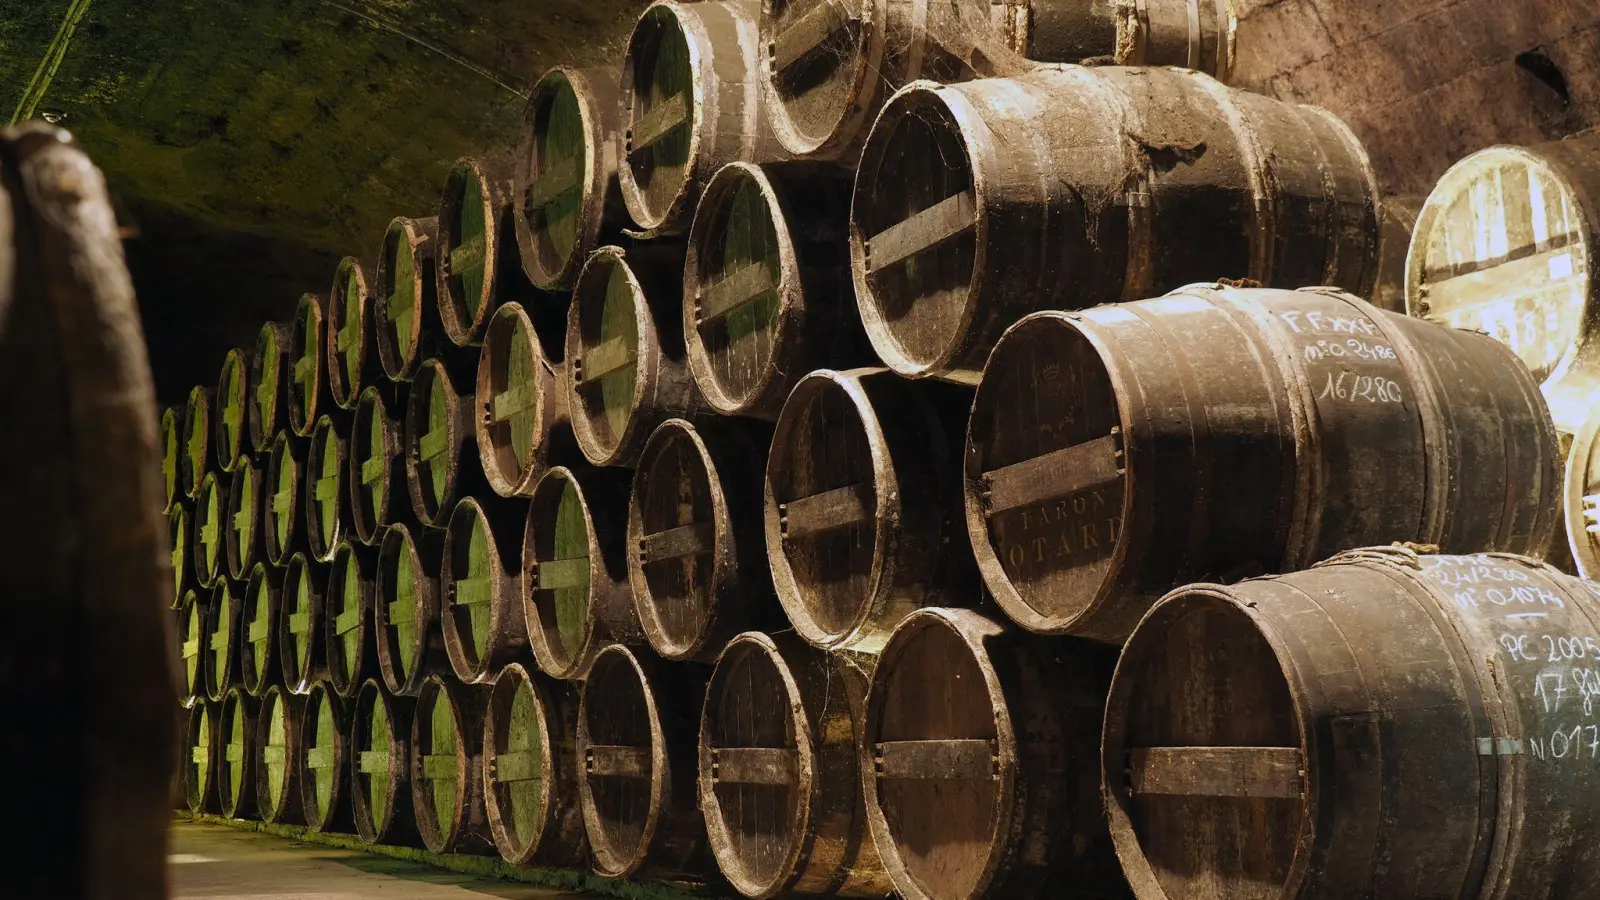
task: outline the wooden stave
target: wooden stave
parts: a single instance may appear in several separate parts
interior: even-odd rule
[[[486,704],[483,738],[486,810],[494,842],[502,858],[512,865],[537,865],[578,868],[587,862],[589,849],[578,798],[579,763],[576,748],[578,689],[574,683],[556,680],[516,662],[507,664],[497,677]],[[531,691],[541,724],[541,781],[546,785],[544,806],[538,834],[521,844],[507,826],[495,776],[501,733],[508,728],[501,720],[509,714],[514,692],[525,686]]]
[[[454,675],[465,684],[491,683],[498,672],[526,650],[528,641],[521,609],[520,544],[518,540],[522,508],[514,503],[467,496],[457,503],[445,528],[438,585],[439,617],[446,650]],[[457,600],[457,554],[471,552],[460,544],[469,541],[474,525],[483,529],[490,546],[488,582],[489,630],[484,646],[468,648],[459,616],[470,616]],[[471,639],[475,645],[479,641],[475,635]]]

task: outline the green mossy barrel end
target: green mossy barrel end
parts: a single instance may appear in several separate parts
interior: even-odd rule
[[[200,652],[206,654],[205,669],[205,683],[206,695],[212,702],[221,702],[229,689],[242,683],[239,665],[239,652],[242,599],[239,585],[223,577],[216,586],[203,618],[203,645]]]
[[[375,545],[382,540],[387,525],[401,517],[408,508],[405,488],[403,405],[387,403],[380,387],[372,386],[363,390],[356,405],[348,446],[349,468],[347,475],[351,498],[351,517],[355,538],[366,545]]]
[[[228,505],[228,484],[218,472],[207,472],[200,484],[192,521],[193,533],[192,546],[194,551],[192,555],[196,580],[202,588],[212,588],[218,580],[227,576],[225,553]]]
[[[439,622],[439,577],[443,539],[438,529],[419,528],[399,523],[389,526],[379,547],[373,619],[379,669],[388,690],[395,695],[415,696],[427,674],[448,664]]]
[[[272,444],[262,487],[262,536],[266,560],[277,566],[285,566],[292,555],[305,549],[306,531],[302,485],[304,474],[306,448],[304,441],[287,429],[278,433]]]
[[[290,330],[285,375],[287,379],[284,395],[287,401],[288,423],[294,433],[302,437],[310,437],[320,416],[325,412],[324,399],[327,395],[327,365],[325,349],[325,316],[323,299],[313,294],[305,294],[300,299]]]
[[[341,698],[352,701],[375,666],[372,635],[372,608],[375,590],[376,550],[357,544],[343,542],[336,547],[330,567],[324,601],[324,642],[330,683]]]
[[[345,538],[346,524],[349,520],[348,505],[348,418],[338,421],[326,415],[319,419],[312,433],[307,455],[304,480],[306,515],[305,520],[307,544],[311,554],[318,562],[331,563],[335,550]]]
[[[475,386],[475,437],[481,464],[492,489],[501,496],[527,496],[553,458],[569,457],[574,449],[568,422],[564,366],[553,364],[546,355],[527,311],[517,302],[501,305],[491,320],[478,363]]]
[[[380,370],[374,344],[372,312],[376,309],[370,294],[373,282],[369,281],[369,271],[357,258],[346,256],[338,264],[328,298],[325,353],[330,394],[336,406],[352,410],[366,385],[374,381]]]
[[[458,161],[448,175],[439,208],[436,276],[439,315],[446,336],[459,347],[479,346],[500,292],[500,252],[510,207],[510,182],[482,160],[467,157]]]
[[[513,662],[498,675],[490,695],[483,737],[486,806],[496,845],[502,857],[513,865],[582,866],[587,862],[588,844],[578,798],[579,765],[576,750],[578,695],[575,683],[555,680]]]
[[[233,579],[243,580],[248,578],[257,561],[263,558],[262,547],[263,473],[250,456],[246,455],[239,459],[234,469],[228,494],[229,507],[227,515],[224,547],[228,572]]]
[[[209,593],[203,594],[191,588],[186,590],[175,613],[175,625],[180,656],[182,675],[182,702],[186,707],[204,699],[206,693],[207,665],[205,616]]]
[[[412,383],[406,410],[405,435],[407,481],[414,513],[422,524],[441,528],[460,497],[470,493],[482,481],[482,469],[473,446],[472,397],[458,390],[456,378],[442,360],[435,358],[424,362]]]
[[[282,599],[283,569],[258,562],[250,574],[242,601],[241,620],[240,666],[244,688],[252,697],[260,698],[268,688],[281,682],[282,666],[279,660],[279,645],[283,613]]]
[[[323,617],[324,598],[328,578],[327,567],[311,559],[303,553],[296,553],[291,556],[285,569],[282,593],[282,611],[278,636],[283,682],[292,693],[303,695],[309,693],[313,685],[326,676]]]
[[[291,324],[277,322],[267,322],[258,333],[249,368],[249,399],[247,407],[247,426],[251,448],[258,453],[268,452],[279,430],[286,426],[285,386],[288,380],[287,362],[291,340]]]
[[[430,675],[425,681],[417,697],[411,735],[411,781],[417,828],[424,846],[433,853],[493,854],[495,850],[484,804],[481,752],[484,708],[489,687],[480,685],[463,685],[446,676]]]
[[[257,738],[253,746],[257,767],[257,809],[262,821],[273,824],[292,825],[303,824],[304,819],[300,786],[300,769],[296,754],[305,701],[304,697],[291,693],[281,685],[273,684],[263,693],[257,716]]]
[[[173,589],[171,607],[177,610],[186,591],[194,585],[193,546],[189,511],[181,504],[176,504],[171,510],[168,521],[168,531]]]
[[[218,708],[218,746],[215,757],[217,769],[216,779],[219,811],[225,817],[239,819],[257,819],[258,792],[256,783],[259,773],[256,743],[259,738],[257,723],[258,701],[236,687],[229,690]]]
[[[164,504],[163,511],[171,513],[178,505],[184,494],[182,487],[184,446],[182,422],[184,413],[179,407],[168,407],[163,410],[160,421],[159,434],[161,453],[161,468]]]
[[[489,682],[501,668],[525,652],[527,645],[517,566],[520,555],[519,528],[524,525],[520,506],[501,499],[463,497],[447,522],[439,580],[441,625],[448,657],[455,674],[465,683]]]
[[[225,355],[215,391],[214,432],[215,451],[219,468],[224,472],[233,472],[240,459],[248,452],[248,411],[252,401],[250,375],[251,367],[248,352],[241,348],[233,348]]]
[[[396,382],[409,382],[430,350],[433,335],[440,332],[435,265],[438,218],[416,219],[397,217],[391,221],[385,235],[376,270],[377,295],[373,311],[377,352],[386,376]]]
[[[362,686],[355,700],[351,718],[350,764],[352,805],[357,834],[370,843],[405,846],[418,841],[412,803],[410,750],[414,699],[390,695],[377,679],[368,679]]]
[[[183,496],[191,500],[199,499],[201,484],[206,475],[212,468],[215,456],[212,438],[213,391],[209,388],[198,386],[191,390],[186,404],[181,430],[183,445],[180,461],[180,489]]]
[[[181,762],[180,777],[186,803],[190,811],[197,814],[216,812],[218,808],[216,751],[218,742],[217,705],[202,701],[194,705],[189,711],[183,744],[185,755]]]
[[[349,793],[349,704],[335,693],[327,682],[316,682],[306,697],[301,719],[297,757],[301,792],[301,802],[307,827],[320,832],[348,831],[352,824]]]

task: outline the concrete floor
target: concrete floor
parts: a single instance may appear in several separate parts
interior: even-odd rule
[[[584,900],[590,896],[500,881],[483,881],[416,863],[313,844],[223,826],[174,821],[169,859],[172,881],[172,897],[193,900],[393,900]]]

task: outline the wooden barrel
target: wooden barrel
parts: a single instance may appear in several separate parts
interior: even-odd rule
[[[224,538],[224,552],[229,576],[239,580],[248,579],[257,561],[263,557],[261,532],[263,500],[262,472],[251,457],[247,455],[239,459],[234,469],[228,494],[227,526]]]
[[[502,305],[490,321],[476,373],[475,437],[480,460],[491,488],[502,496],[527,495],[553,459],[569,458],[574,450],[570,429],[564,367],[551,363],[544,352],[533,323],[523,305],[514,302]]]
[[[446,651],[455,675],[466,683],[488,683],[503,666],[527,652],[527,634],[523,615],[519,571],[522,507],[464,496],[450,516],[444,537],[442,561],[439,573],[440,618]]]
[[[296,749],[299,739],[299,729],[303,718],[304,698],[294,695],[282,686],[275,684],[268,687],[262,697],[257,716],[257,738],[253,748],[257,762],[257,809],[262,821],[272,824],[294,825],[304,822]]]
[[[410,750],[414,699],[389,695],[376,679],[369,679],[361,687],[352,711],[350,747],[352,808],[356,832],[368,844],[413,845],[417,839],[410,782]]]
[[[169,556],[172,579],[171,608],[177,609],[185,592],[194,585],[194,570],[192,558],[191,529],[189,512],[182,504],[175,504],[168,518]]]
[[[349,792],[349,704],[338,696],[327,682],[315,682],[305,699],[300,726],[297,756],[303,813],[308,827],[317,832],[347,831],[352,825]]]
[[[289,557],[305,548],[307,530],[302,509],[305,504],[302,488],[306,448],[304,442],[285,428],[273,441],[263,484],[263,492],[270,492],[270,499],[265,502],[262,514],[262,530],[265,555],[268,561],[277,566],[286,565]]]
[[[571,290],[586,259],[603,241],[618,235],[628,222],[620,191],[616,145],[620,114],[618,72],[610,66],[585,69],[557,67],[546,72],[532,90],[523,118],[515,170],[514,217],[523,270],[535,287],[550,291]]]
[[[250,363],[248,382],[250,390],[246,419],[251,448],[258,453],[268,453],[280,429],[286,427],[284,388],[287,373],[286,361],[291,340],[291,326],[285,323],[269,322],[264,324],[258,333]]]
[[[1013,630],[970,610],[927,608],[908,616],[886,645],[872,677],[859,753],[871,832],[900,897],[915,900],[1053,896],[1062,884],[1073,884],[1076,896],[1125,897],[1096,789],[1099,724],[1116,655],[1114,649],[1080,641],[1042,638]]]
[[[415,697],[426,675],[448,664],[439,622],[438,582],[443,540],[438,531],[396,523],[387,529],[379,550],[374,619],[378,666],[387,689],[394,694]]]
[[[1594,754],[1591,660],[1600,652],[1600,606],[1594,587],[1529,559],[1503,554],[1428,557],[1390,546],[1346,554],[1303,572],[1227,586],[1201,584],[1175,590],[1153,609],[1131,637],[1111,688],[1104,735],[1105,796],[1122,865],[1140,900],[1212,895],[1287,898],[1435,896],[1576,897],[1600,877],[1600,862],[1588,850],[1600,828],[1600,784],[1586,774]]]
[[[1563,501],[1565,529],[1570,555],[1578,572],[1589,580],[1600,580],[1600,412],[1592,411],[1576,435],[1569,451],[1563,486]]]
[[[1038,313],[1015,325],[996,348],[973,403],[965,468],[968,533],[988,588],[1011,617],[1028,629],[1120,643],[1159,595],[1198,576],[1232,579],[1262,572],[1292,571],[1351,547],[1399,540],[1435,544],[1447,549],[1539,552],[1549,546],[1558,517],[1559,466],[1556,437],[1534,381],[1508,350],[1488,338],[1385,312],[1332,289],[1242,290],[1196,285],[1155,300],[1104,306],[1080,313]]]
[[[178,507],[183,496],[181,482],[182,458],[184,454],[182,427],[182,412],[177,406],[163,408],[159,426],[159,440],[162,454],[161,465],[163,484],[163,512],[171,513]]]
[[[575,290],[566,333],[569,408],[575,437],[585,457],[594,465],[634,465],[650,432],[665,419],[694,412],[702,404],[686,365],[680,308],[682,295],[681,270],[612,245],[598,250],[587,262]]]
[[[256,781],[259,776],[255,743],[258,738],[257,719],[258,701],[237,687],[228,691],[218,710],[217,738],[219,746],[215,756],[217,794],[219,812],[227,818],[251,819],[256,817],[257,786]]]
[[[644,10],[631,36],[623,63],[620,105],[625,125],[618,171],[624,203],[634,222],[651,236],[686,233],[704,186],[721,167],[734,161],[767,162],[784,155],[767,128],[762,112],[758,75],[756,4],[747,0],[715,0],[704,4],[659,0]]]
[[[189,393],[182,424],[183,450],[180,471],[180,486],[182,495],[189,500],[197,500],[200,495],[201,482],[214,463],[214,451],[211,432],[212,390],[197,386]]]
[[[862,160],[852,207],[851,247],[856,293],[867,333],[886,364],[905,375],[974,379],[1002,331],[1024,314],[1039,309],[1074,309],[1109,300],[1137,300],[1204,279],[1245,278],[1272,287],[1330,284],[1367,296],[1378,272],[1378,227],[1375,179],[1362,146],[1344,124],[1325,111],[1222,88],[1209,77],[1173,69],[1059,67],[1012,79],[986,79],[955,86],[917,85],[896,96],[876,122]]]
[[[704,418],[695,423],[680,419],[667,420],[649,439],[632,480],[627,521],[628,572],[639,621],[652,647],[665,658],[714,661],[731,636],[752,628],[780,627],[782,618],[774,597],[762,537],[762,461],[770,440],[770,429],[744,420]]]
[[[778,164],[762,167],[735,162],[721,169],[706,188],[690,230],[684,276],[683,325],[691,374],[708,405],[720,413],[775,420],[791,388],[804,373],[823,367],[865,364],[873,359],[851,294],[847,233],[850,187],[847,173],[826,165]]]
[[[617,643],[600,651],[582,688],[576,747],[585,773],[579,782],[579,796],[596,872],[604,877],[655,876],[704,876],[713,866],[696,789],[696,726],[693,711],[703,704],[708,673],[703,666],[686,663],[665,663],[640,655]]]
[[[283,569],[258,562],[251,573],[243,596],[240,616],[242,633],[239,656],[242,684],[251,697],[260,698],[270,686],[279,683],[283,669],[278,658],[278,642],[282,627],[283,610],[282,601]]]
[[[184,743],[187,753],[180,771],[180,780],[188,809],[194,814],[211,813],[217,809],[217,788],[216,745],[218,741],[216,706],[202,701],[189,710]]]
[[[353,700],[366,679],[375,673],[375,643],[372,637],[373,606],[375,592],[376,550],[342,541],[336,549],[328,573],[327,587],[324,597],[324,640],[329,682],[342,699]]]
[[[1496,146],[1468,156],[1446,172],[1428,196],[1416,220],[1406,271],[1406,306],[1409,313],[1444,325],[1484,331],[1511,347],[1541,383],[1559,432],[1576,435],[1592,407],[1590,396],[1600,385],[1600,349],[1591,338],[1600,303],[1600,288],[1593,274],[1600,231],[1600,135],[1590,135],[1531,147]]]
[[[573,469],[558,466],[550,469],[540,481],[529,504],[522,543],[522,602],[526,634],[540,669],[556,678],[579,679],[585,676],[596,654],[607,641],[644,642],[627,575],[626,546],[626,513],[629,479],[626,471],[585,467]]]
[[[764,899],[799,894],[886,898],[894,889],[867,829],[856,742],[857,724],[864,711],[868,675],[845,657],[814,649],[791,634],[771,636],[752,631],[735,637],[721,654],[707,690],[699,737],[699,793],[711,847],[723,874],[743,896]]]
[[[228,486],[216,471],[205,473],[201,481],[192,521],[193,532],[192,545],[195,551],[192,555],[195,578],[200,587],[208,589],[227,576],[225,557],[225,529],[227,525],[228,501]]]
[[[429,675],[417,697],[412,725],[410,773],[417,830],[426,849],[435,853],[494,853],[494,847],[485,811],[481,753],[486,686],[463,685],[440,675]]]
[[[289,560],[285,570],[282,595],[283,611],[278,639],[284,684],[294,693],[304,695],[326,675],[323,617],[325,591],[328,583],[327,568],[315,562],[302,553],[295,553]]]
[[[332,562],[337,547],[347,539],[346,526],[349,520],[349,494],[347,490],[349,420],[324,415],[318,421],[311,435],[304,471],[307,545],[312,556],[319,562]]]
[[[247,415],[251,399],[249,375],[250,366],[245,349],[233,348],[225,356],[214,395],[215,399],[214,433],[212,437],[219,468],[224,472],[232,472],[243,456],[248,453],[247,438]]]
[[[1236,56],[1237,15],[1233,0],[1143,0],[1137,4],[1118,5],[1085,0],[1033,0],[1025,4],[1007,4],[1015,12],[1002,27],[1007,45],[1033,60],[1068,63],[1114,64],[1120,66],[1174,66],[1203,72],[1225,83],[1231,78]]]
[[[204,651],[206,604],[197,590],[189,589],[182,597],[175,615],[175,624],[181,659],[182,675],[180,702],[185,706],[192,706],[204,698],[206,691],[206,665],[207,655]]]
[[[486,809],[496,847],[503,858],[514,865],[540,865],[581,868],[587,863],[588,844],[578,797],[579,766],[576,745],[578,694],[572,682],[556,681],[530,671],[520,663],[511,663],[497,676],[488,701],[483,738]]]
[[[386,528],[409,511],[405,483],[403,403],[389,404],[378,386],[371,386],[362,391],[356,406],[347,449],[349,456],[349,471],[347,475],[351,497],[351,517],[355,539],[367,545],[376,545],[382,538]]]
[[[966,604],[977,586],[970,559],[959,543],[960,421],[971,394],[959,385],[937,383],[913,384],[881,368],[814,372],[799,381],[778,421],[766,467],[765,530],[767,552],[777,595],[799,635],[823,648],[876,652],[901,618],[920,606]]]
[[[375,324],[377,351],[385,374],[397,383],[410,381],[423,361],[433,350],[433,335],[440,332],[435,261],[438,226],[437,218],[415,219],[398,217],[389,222],[376,270],[376,282],[384,304],[383,320]]]
[[[286,365],[289,381],[285,389],[289,427],[300,437],[310,437],[320,417],[328,411],[325,341],[325,317],[322,299],[312,294],[304,294],[299,302],[291,329]]]
[[[229,689],[242,683],[238,657],[239,653],[242,599],[239,590],[232,581],[222,577],[214,590],[211,601],[205,608],[202,620],[202,652],[206,654],[204,669],[205,694],[212,702],[221,702]]]
[[[511,182],[480,159],[464,158],[455,163],[446,181],[439,208],[436,278],[439,314],[445,334],[458,346],[478,346],[503,289],[501,253],[507,237],[503,230],[509,223]]]
[[[357,258],[346,256],[339,262],[328,297],[325,353],[331,399],[340,408],[353,410],[366,386],[374,384],[380,372],[373,336],[374,328],[369,312],[375,308],[370,292],[376,283],[368,281],[368,270]]]
[[[413,510],[421,524],[442,528],[460,497],[471,493],[481,479],[481,467],[473,447],[473,397],[457,389],[458,379],[440,359],[430,359],[423,363],[412,383],[406,410],[405,431],[407,480]]]

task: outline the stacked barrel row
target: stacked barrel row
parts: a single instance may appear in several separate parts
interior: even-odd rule
[[[512,172],[467,159],[450,172],[435,219],[395,219],[373,264],[344,260],[326,297],[310,296],[164,420],[177,616],[189,688],[184,784],[189,806],[532,864],[711,881],[752,897],[819,894],[953,898],[1043,896],[1070,882],[1088,897],[1451,896],[1503,884],[1516,896],[1568,896],[1588,879],[1588,778],[1569,768],[1586,737],[1594,589],[1538,563],[1559,530],[1559,437],[1532,373],[1499,342],[1374,308],[1378,191],[1360,143],[1330,114],[1238,92],[1195,70],[1033,65],[1016,53],[1220,64],[1232,47],[1225,4],[1148,4],[1104,23],[1060,5],[937,4],[902,22],[900,4],[663,2],[642,16],[621,71],[554,69],[532,91]]]

